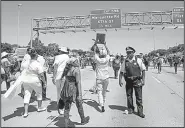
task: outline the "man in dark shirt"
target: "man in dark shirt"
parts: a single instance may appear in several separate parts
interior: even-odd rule
[[[173,59],[175,71],[175,74],[177,74],[177,67],[179,63],[179,59],[175,54],[173,58]]]

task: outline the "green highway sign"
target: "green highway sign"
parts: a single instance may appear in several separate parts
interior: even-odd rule
[[[119,9],[110,9],[106,10],[97,10],[91,11],[90,18],[91,22],[90,23],[91,29],[102,29],[117,28],[121,28],[121,10]]]
[[[184,24],[184,15],[183,17],[184,13],[184,7],[175,7],[177,8],[173,8],[172,15],[172,23],[175,24],[179,24],[177,25]]]

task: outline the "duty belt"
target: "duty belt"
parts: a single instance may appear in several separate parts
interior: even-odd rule
[[[125,77],[129,80],[132,80],[133,81],[138,79],[139,80],[143,77],[139,76],[132,76],[130,77]]]

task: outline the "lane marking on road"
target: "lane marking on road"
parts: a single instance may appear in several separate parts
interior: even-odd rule
[[[158,79],[153,76],[152,77],[159,83],[161,83]]]
[[[167,87],[167,88],[173,92],[170,94],[175,94],[183,100],[185,99],[182,97],[171,88],[166,84],[162,81],[158,80],[156,77],[152,76],[157,82],[161,83]]]

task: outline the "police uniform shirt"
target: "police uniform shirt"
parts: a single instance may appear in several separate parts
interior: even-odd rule
[[[137,62],[141,70],[141,72],[145,70],[146,70],[146,68],[143,62],[140,58],[137,58]],[[120,72],[126,73],[125,72],[125,62],[126,58],[121,65],[121,67]],[[128,57],[127,60],[129,60],[131,62],[135,60],[135,56],[130,60]]]

